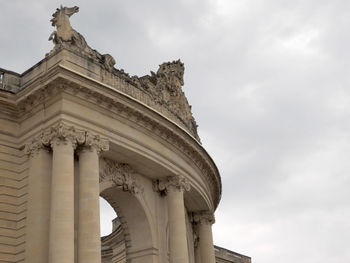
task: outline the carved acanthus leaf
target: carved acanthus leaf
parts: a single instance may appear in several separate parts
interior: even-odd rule
[[[92,133],[88,131],[77,130],[74,126],[69,126],[63,123],[59,123],[45,130],[38,136],[33,137],[25,146],[24,153],[31,156],[35,153],[41,148],[48,149],[53,146],[62,143],[66,143],[69,141],[72,145],[74,149],[77,145],[82,146],[87,146],[83,148],[95,148],[98,154],[102,151],[109,151],[109,141],[106,139]]]
[[[169,187],[173,187],[178,190],[183,191],[189,191],[191,187],[188,179],[181,175],[177,175],[175,176],[169,176],[163,179],[159,179],[153,180],[153,189],[158,192],[163,196],[167,194]]]
[[[103,151],[108,151],[109,149],[109,141],[106,139],[101,138],[99,135],[92,134],[91,132],[86,132],[85,137],[85,141],[84,146],[88,147],[95,148],[98,154]]]
[[[193,224],[205,223],[214,224],[215,222],[215,220],[214,213],[207,211],[202,211],[198,212],[195,212],[191,213],[191,217],[190,217]]]
[[[51,148],[54,144],[58,144],[62,142],[67,143],[65,142],[70,141],[72,144],[73,148],[76,148],[78,144],[83,144],[85,141],[85,132],[83,131],[76,130],[74,126],[69,126],[63,123],[60,123],[44,131],[41,135],[41,139],[44,145],[48,146],[51,145]]]
[[[27,143],[26,144],[24,149],[24,153],[30,157],[32,157],[39,152],[40,149],[43,149],[48,150],[48,149],[43,143],[40,137],[40,136],[38,137],[34,137]]]

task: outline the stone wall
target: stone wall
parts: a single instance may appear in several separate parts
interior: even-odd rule
[[[0,262],[24,262],[25,227],[26,213],[27,176],[27,168],[28,170],[26,159],[22,152],[10,145],[4,138],[0,138]]]

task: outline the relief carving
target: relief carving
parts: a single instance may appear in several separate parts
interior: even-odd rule
[[[129,192],[133,194],[137,194],[143,190],[137,185],[134,171],[130,165],[123,163],[118,163],[118,162],[103,158],[100,167],[100,183],[105,181],[109,181],[114,185],[122,188],[123,191]]]

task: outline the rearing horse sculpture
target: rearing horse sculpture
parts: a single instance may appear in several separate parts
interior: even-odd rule
[[[69,46],[74,47],[81,51],[90,57],[94,58],[101,62],[105,66],[107,70],[112,70],[115,63],[114,58],[108,54],[102,55],[88,46],[83,36],[71,27],[69,19],[71,16],[79,11],[79,7],[76,6],[72,7],[63,7],[61,4],[60,8],[57,8],[55,13],[52,14],[53,18],[49,21],[52,22],[52,26],[55,26],[57,30],[50,35],[49,40],[52,40],[55,45],[55,48],[60,45],[64,45],[68,44]]]
[[[57,30],[50,35],[49,40],[53,40],[54,45],[61,44],[67,42],[80,48],[84,49],[88,46],[83,36],[76,31],[72,28],[69,20],[70,16],[71,16],[79,11],[79,7],[75,6],[70,8],[68,7],[63,7],[61,4],[61,7],[56,9],[56,12],[52,16],[54,17],[49,21],[52,22],[52,26],[56,26]]]

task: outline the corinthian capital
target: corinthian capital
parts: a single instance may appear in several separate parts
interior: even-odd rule
[[[169,190],[169,188],[174,188],[180,191],[189,191],[191,187],[188,179],[181,175],[178,175],[174,176],[170,176],[164,179],[157,179],[153,181],[153,186],[154,190],[158,192],[162,195],[166,195]]]
[[[76,130],[73,126],[69,126],[63,123],[60,123],[50,128],[42,133],[41,138],[42,142],[46,145],[51,145],[52,148],[55,144],[58,145],[61,143],[67,144],[66,143],[70,142],[75,149],[77,145],[85,142],[85,132]]]
[[[103,151],[108,151],[109,149],[109,141],[106,139],[101,138],[99,135],[92,134],[91,132],[86,132],[85,139],[83,146],[85,146],[85,148],[96,149],[97,153],[99,154]]]
[[[47,151],[47,148],[43,143],[40,137],[34,137],[25,145],[24,152],[24,153],[30,157],[32,157],[39,152],[40,149],[46,149]]]
[[[193,212],[191,216],[191,219],[192,223],[197,224],[201,223],[214,224],[215,222],[215,220],[214,213],[209,211],[202,211],[198,212]]]

